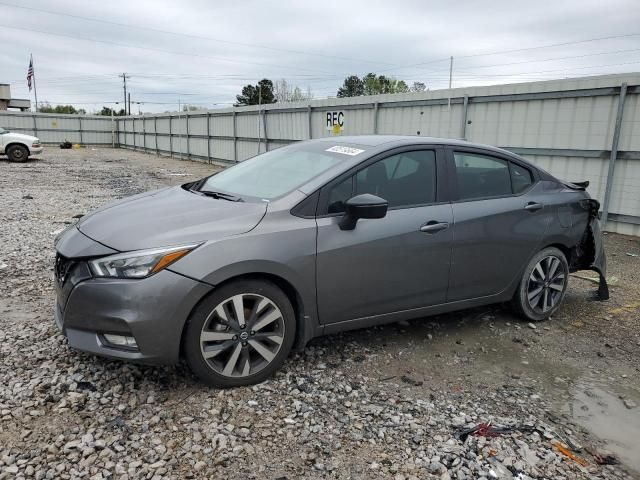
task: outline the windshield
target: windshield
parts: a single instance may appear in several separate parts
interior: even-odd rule
[[[9,131],[1,127],[0,128],[0,134],[10,133],[9,132]]]
[[[326,151],[327,144],[296,144],[268,152],[249,159],[225,170],[207,179],[199,191],[227,192],[240,197],[247,196],[270,200],[281,196],[298,188],[316,176],[344,160],[344,155],[334,153]]]

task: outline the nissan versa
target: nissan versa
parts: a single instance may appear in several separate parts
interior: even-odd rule
[[[174,363],[182,357],[204,382],[221,388],[261,382],[281,366],[292,349],[300,349],[315,336],[510,300],[518,313],[530,322],[547,319],[560,307],[571,271],[588,268],[600,273],[599,297],[608,298],[604,255],[598,218],[599,204],[584,191],[588,183],[565,183],[506,150],[454,140],[393,136],[362,136],[306,141],[265,153],[206,178],[180,186],[144,193],[110,204],[90,214],[60,235],[56,242],[55,280],[57,293],[55,319],[71,347],[103,356],[156,363]]]

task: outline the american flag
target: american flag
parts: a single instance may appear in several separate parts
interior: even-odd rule
[[[32,89],[32,79],[34,75],[33,62],[32,58],[31,57],[28,69],[27,78],[26,76],[29,90],[30,92]]]

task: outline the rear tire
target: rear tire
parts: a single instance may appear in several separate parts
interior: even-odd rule
[[[27,148],[21,145],[11,145],[7,150],[7,156],[10,161],[15,162],[25,162],[29,156],[29,152]]]
[[[225,388],[251,385],[264,381],[282,366],[293,346],[296,330],[296,322],[294,310],[287,296],[273,283],[262,280],[237,280],[217,289],[196,308],[191,316],[183,338],[183,349],[186,360],[192,371],[205,383],[214,387]]]
[[[548,247],[541,251],[533,257],[523,272],[521,280],[513,300],[514,307],[518,314],[530,321],[542,321],[547,319],[555,313],[561,305],[565,295],[568,284],[569,268],[566,258],[562,251],[554,247]]]

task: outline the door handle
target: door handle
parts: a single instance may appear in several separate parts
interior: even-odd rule
[[[529,202],[525,207],[524,206],[525,210],[532,212],[539,210],[543,208],[543,204],[535,202]]]
[[[449,227],[449,223],[447,222],[430,221],[420,227],[420,231],[425,233],[432,234],[436,233]]]

